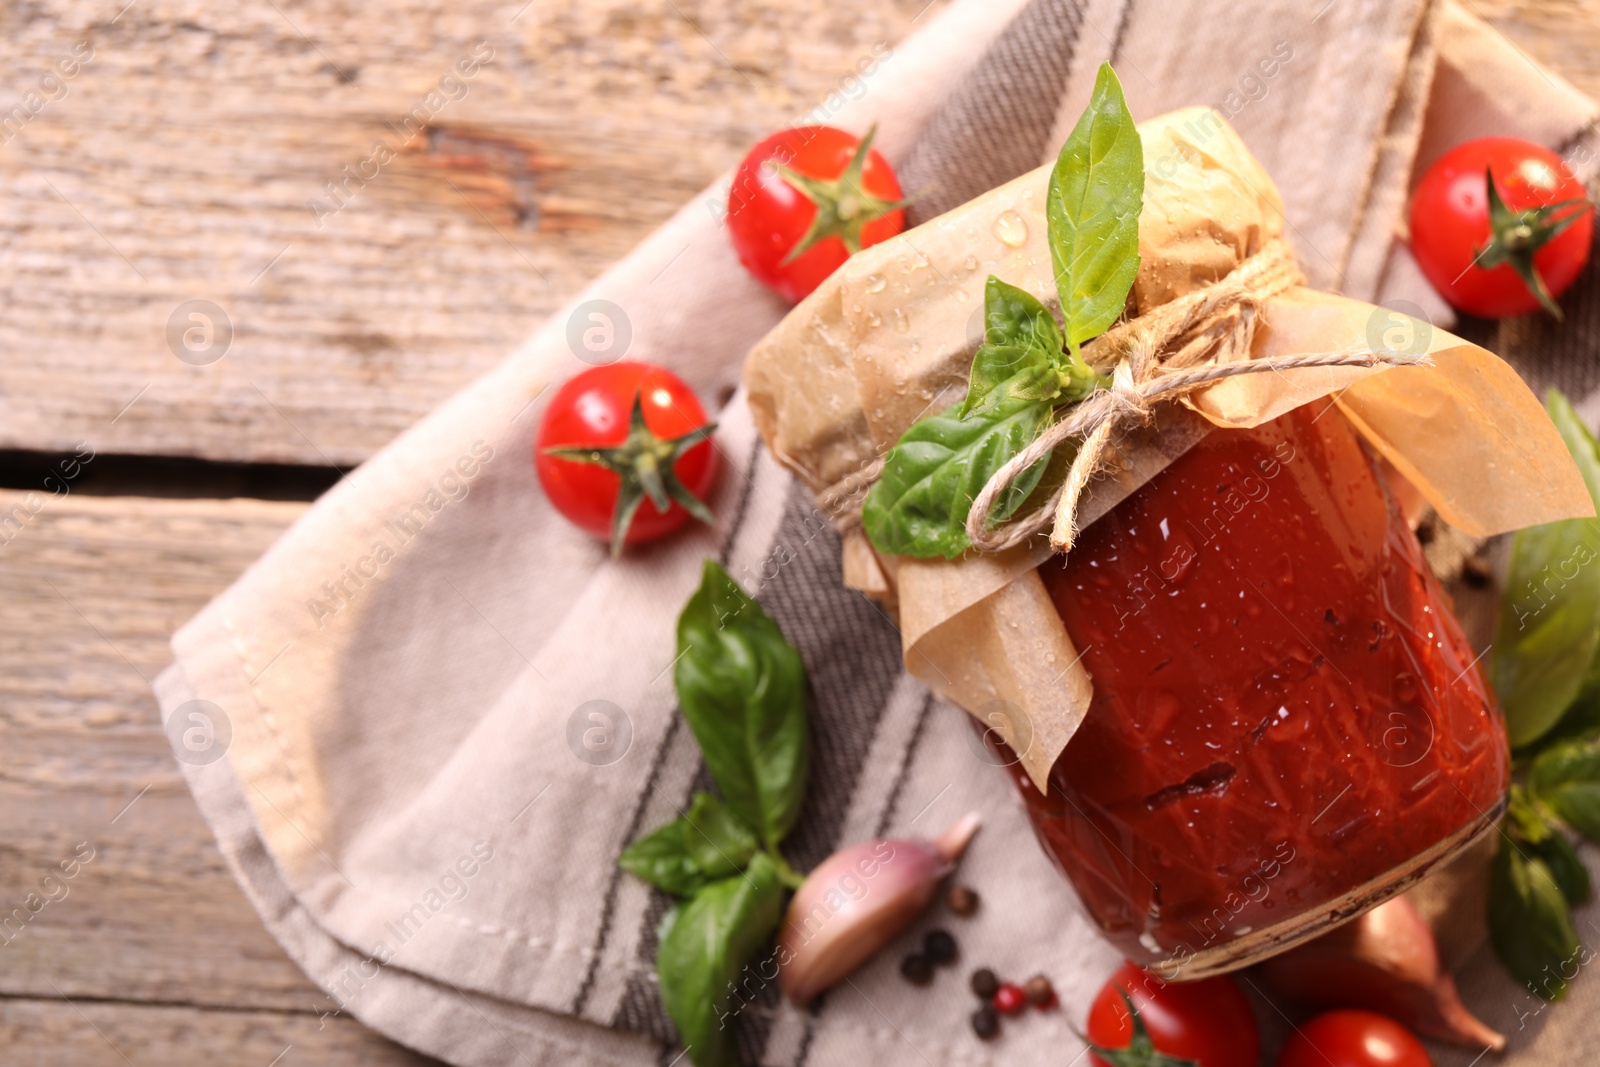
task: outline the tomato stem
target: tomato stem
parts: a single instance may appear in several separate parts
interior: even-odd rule
[[[620,555],[633,520],[641,504],[648,499],[659,514],[666,514],[674,500],[698,520],[709,525],[714,524],[714,516],[706,505],[683,485],[675,473],[676,462],[691,448],[710,437],[717,427],[711,423],[677,437],[661,439],[649,429],[644,418],[641,392],[635,390],[628,433],[621,446],[607,447],[559,446],[544,449],[545,454],[576,462],[600,466],[618,475],[619,484],[611,531],[611,553],[614,558]]]
[[[1121,1049],[1110,1049],[1096,1045],[1081,1034],[1076,1035],[1087,1044],[1093,1054],[1114,1067],[1201,1067],[1195,1061],[1171,1056],[1156,1049],[1152,1039],[1136,1006],[1126,991],[1118,989],[1127,1007],[1133,1031],[1128,1044]]]
[[[1586,198],[1577,198],[1517,211],[1508,208],[1497,187],[1491,168],[1485,168],[1486,186],[1491,236],[1475,259],[1475,264],[1486,270],[1503,265],[1510,266],[1546,310],[1559,321],[1563,315],[1540,275],[1534,261],[1535,253],[1584,215],[1592,206]],[[1569,213],[1557,217],[1563,210]]]
[[[864,167],[877,130],[874,123],[859,144],[843,172],[836,179],[826,180],[801,174],[780,163],[769,163],[778,176],[817,207],[809,228],[783,261],[785,265],[794,261],[817,243],[830,237],[838,237],[852,255],[862,248],[862,228],[868,223],[905,207],[910,201],[906,199],[891,201],[874,196],[866,191],[863,184]]]

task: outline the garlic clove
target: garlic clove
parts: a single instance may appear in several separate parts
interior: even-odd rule
[[[794,1004],[804,1007],[821,992],[851,973],[915,920],[933,899],[941,879],[952,870],[982,821],[971,812],[933,841],[914,839],[882,839],[854,844],[828,857],[809,874],[792,899],[779,934],[777,954],[779,986]]]

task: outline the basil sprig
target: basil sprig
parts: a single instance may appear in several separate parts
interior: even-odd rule
[[[1571,519],[1525,529],[1517,534],[1487,673],[1505,709],[1509,741],[1518,754],[1522,781],[1512,786],[1500,847],[1491,871],[1489,907],[1490,938],[1503,965],[1532,992],[1551,1001],[1561,999],[1583,960],[1569,908],[1590,898],[1591,880],[1566,831],[1600,842],[1600,519]],[[1600,447],[1564,396],[1551,389],[1545,405],[1595,500],[1600,503]]]
[[[781,920],[785,893],[801,881],[777,849],[801,810],[809,762],[805,669],[798,652],[762,608],[715,562],[707,560],[701,584],[678,618],[675,679],[680,707],[722,797],[697,792],[686,814],[647,833],[620,854],[619,866],[682,900],[665,918],[660,929],[656,966],[662,1001],[696,1067],[722,1067],[736,1062],[733,1032],[729,1025],[729,991],[746,963],[771,940]]]
[[[1079,403],[1103,381],[1078,355],[1081,344],[1107,329],[1122,313],[1139,267],[1138,226],[1144,179],[1142,144],[1111,66],[1101,65],[1090,104],[1063,147],[1050,177],[1046,201],[1047,231],[1065,329],[1037,297],[990,275],[985,290],[985,339],[975,355],[964,402],[913,425],[886,455],[884,469],[863,504],[863,525],[872,543],[882,552],[906,556],[955,558],[972,546],[964,528],[974,498],[995,473],[1043,432],[1059,407]],[[1038,486],[1050,462],[1048,453],[1011,485],[986,518],[994,523],[1010,518]]]
[[[1525,529],[1515,534],[1503,605],[1490,654],[1489,673],[1506,713],[1509,738],[1514,748],[1522,748],[1548,733],[1579,697],[1600,653],[1600,519],[1579,517]],[[1547,398],[1547,411],[1576,462],[1592,496],[1600,505],[1600,447],[1564,396],[1552,389]]]

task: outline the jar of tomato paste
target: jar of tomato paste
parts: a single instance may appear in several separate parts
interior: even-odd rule
[[[1052,769],[1047,796],[1011,765],[1039,836],[1106,936],[1136,961],[1182,979],[1233,969],[1311,937],[1399,892],[1493,827],[1502,807],[1510,767],[1503,723],[1472,650],[1370,452],[1339,413],[1321,400],[1253,430],[1216,430],[1086,530],[1070,553],[1041,567],[1043,580],[1093,680],[1094,698],[1085,720]]]

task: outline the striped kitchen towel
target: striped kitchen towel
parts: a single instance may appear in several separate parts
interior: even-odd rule
[[[709,780],[673,697],[674,620],[710,555],[757,595],[805,658],[813,684],[811,788],[787,852],[803,870],[841,844],[881,834],[931,835],[969,809],[986,816],[962,873],[985,903],[959,930],[967,959],[1013,975],[1047,971],[1076,1015],[1115,962],[1035,843],[1005,774],[989,765],[959,710],[936,701],[902,669],[894,620],[840,583],[840,543],[803,488],[765,454],[736,388],[743,354],[786,310],[742,272],[721,229],[722,183],[691,202],[497,368],[407,432],[328,493],[262,559],[173,638],[174,663],[155,684],[176,753],[225,856],[270,930],[326,993],[307,1009],[349,1013],[400,1042],[456,1064],[671,1063],[679,1053],[653,981],[654,934],[667,900],[615,866],[624,844],[679,812]],[[1099,62],[1115,63],[1137,117],[1194,104],[1212,104],[1238,129],[1284,192],[1288,225],[1313,285],[1437,308],[1395,241],[1416,156],[1475,132],[1525,131],[1579,154],[1595,108],[1579,94],[1538,72],[1469,14],[1422,0],[1262,0],[1248,12],[1216,0],[954,0],[906,42],[886,42],[855,67],[858,91],[797,119],[863,130],[874,120],[923,221],[1049,159],[1086,101]],[[669,365],[722,408],[716,444],[726,466],[713,502],[718,522],[615,560],[547,508],[529,462],[533,435],[552,385],[604,358],[577,343],[593,314],[608,316],[629,357]],[[1012,1028],[1001,1047],[981,1044],[966,1030],[966,997],[951,977],[925,992],[900,981],[892,949],[809,1013],[792,1009],[768,986],[755,989],[735,1022],[746,1061],[767,1064],[1066,1062],[1079,1048],[1060,1017]],[[1562,329],[1530,320],[1501,328],[1509,353],[1584,396],[1600,387],[1592,355],[1600,304],[1591,274]],[[1512,998],[1480,956],[1467,990],[1490,1021],[1515,1032]],[[1515,106],[1473,108],[1474,92]]]

